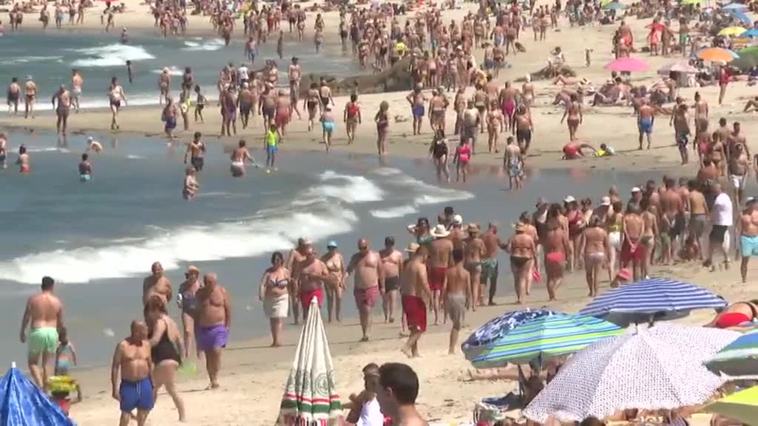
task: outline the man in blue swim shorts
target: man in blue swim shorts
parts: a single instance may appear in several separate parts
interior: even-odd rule
[[[755,208],[757,199],[751,197],[746,200],[746,206],[741,215],[740,220],[740,241],[741,263],[741,274],[742,282],[746,283],[747,268],[750,257],[754,256],[758,256],[758,212]]]
[[[422,92],[422,83],[417,83],[414,89],[406,98],[410,105],[413,118],[413,135],[421,134],[421,127],[424,115],[425,115],[425,103],[426,99]]]
[[[131,334],[117,345],[112,361],[111,370],[112,397],[120,402],[120,417],[119,426],[128,426],[131,419],[132,410],[137,410],[136,418],[138,426],[144,426],[148,415],[154,405],[152,373],[151,346],[148,340],[148,329],[144,322],[134,320],[131,324]]]
[[[651,149],[651,137],[653,129],[655,109],[645,100],[643,98],[638,109],[638,119],[639,141],[639,149],[642,150],[643,144],[643,138],[647,136],[647,149]]]

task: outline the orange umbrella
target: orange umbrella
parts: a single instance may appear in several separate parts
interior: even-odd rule
[[[720,48],[714,47],[703,49],[697,52],[697,57],[705,61],[718,62],[720,61],[725,62],[730,62],[738,57],[735,53],[727,49]]]

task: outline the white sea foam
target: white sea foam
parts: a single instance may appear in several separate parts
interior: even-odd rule
[[[7,64],[15,64],[36,62],[49,61],[54,61],[58,62],[62,60],[63,56],[25,56],[7,60]]]
[[[87,92],[86,87],[84,92],[80,99],[80,108],[85,110],[90,109],[102,109],[110,107],[108,98],[100,93],[92,92]],[[128,104],[124,107],[129,109],[129,106],[144,106],[157,105],[159,100],[157,94],[141,93],[127,93]],[[42,111],[49,111],[53,109],[50,103],[45,102],[40,104],[35,105],[35,110]]]
[[[417,208],[413,206],[399,206],[397,207],[392,207],[384,209],[379,209],[371,210],[370,213],[372,216],[381,219],[386,219],[403,217],[412,214],[419,212]]]
[[[144,159],[144,157],[138,155],[130,154],[125,157],[128,159],[135,160]]]
[[[403,173],[401,170],[393,168],[387,167],[382,167],[372,171],[374,174],[382,176],[392,176],[399,175]]]
[[[174,76],[183,76],[184,72],[185,71],[181,68],[174,66],[169,66],[171,67],[167,67],[169,71],[169,75]],[[157,69],[152,71],[152,73],[157,74],[161,74],[163,70],[164,69]]]
[[[378,201],[382,199],[384,192],[372,181],[362,176],[346,175],[327,170],[319,175],[319,179],[324,183],[320,185],[309,188],[306,192],[305,196],[296,201],[296,205],[303,205],[311,203],[315,201],[322,201],[329,198],[336,198],[351,204]],[[337,182],[342,182],[347,183],[341,185]]]
[[[27,152],[31,153],[52,152],[69,152],[67,149],[58,147],[41,147],[27,146]]]
[[[474,194],[466,191],[444,188],[428,184],[424,182],[407,175],[403,175],[394,181],[405,188],[412,188],[417,195],[414,198],[414,204],[418,206],[444,203],[454,201],[460,201],[474,198]]]
[[[225,45],[223,39],[215,39],[205,40],[199,39],[203,41],[185,41],[184,43],[185,47],[182,48],[182,50],[189,51],[214,51],[222,49]]]
[[[75,60],[71,65],[75,67],[110,67],[125,66],[126,60],[130,60],[133,62],[152,59],[156,58],[144,48],[140,46],[120,44],[120,42],[108,45],[90,48],[72,49],[76,52],[86,56],[86,57]]]

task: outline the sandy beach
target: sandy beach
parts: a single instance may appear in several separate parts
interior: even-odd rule
[[[483,397],[503,395],[517,386],[513,381],[468,381],[470,365],[461,354],[447,355],[449,324],[432,326],[421,342],[421,358],[407,360],[399,350],[402,343],[397,324],[376,324],[371,342],[357,343],[361,331],[355,318],[327,326],[340,395],[345,401],[349,394],[362,390],[361,367],[370,362],[408,361],[421,378],[419,409],[434,424],[454,425],[470,423],[473,405]],[[667,117],[657,117],[652,150],[637,150],[637,122],[629,106],[586,107],[578,139],[597,147],[603,142],[616,149],[617,156],[563,161],[561,149],[568,140],[565,124],[559,123],[564,109],[551,103],[561,88],[543,80],[534,82],[537,96],[532,111],[535,130],[526,168],[539,169],[617,170],[643,173],[655,171],[675,176],[693,177],[697,170],[697,155],[692,151],[690,164],[682,168]],[[180,374],[179,390],[186,403],[189,425],[274,425],[299,332],[290,326],[285,334],[285,347],[268,349],[269,338],[234,342],[226,351],[218,390],[205,391],[207,380],[202,367],[195,373]],[[497,82],[513,81],[544,67],[550,50],[561,45],[570,67],[599,87],[610,75],[602,66],[613,58],[610,40],[617,25],[572,27],[562,18],[560,29],[548,31],[547,41],[535,42],[529,29],[520,38],[527,52],[505,58],[512,67],[502,70]],[[376,129],[372,119],[382,101],[389,101],[392,120],[389,127],[390,157],[426,158],[433,133],[425,119],[422,135],[412,136],[407,91],[375,94],[358,94],[364,122],[359,127],[355,143],[348,146],[341,115],[348,98],[335,97],[338,119],[333,151],[351,154],[374,154],[376,150]],[[729,270],[708,271],[695,263],[653,268],[651,275],[677,278],[707,287],[730,301],[753,299],[758,282],[754,277],[758,266],[751,264],[748,283],[741,284],[737,263]],[[72,409],[72,417],[82,426],[114,424],[118,416],[118,405],[110,396],[109,371],[104,367],[73,371],[84,391],[86,400]],[[717,105],[718,86],[681,89],[680,95],[691,103],[696,89],[709,102],[712,131],[720,117],[740,122],[750,145],[758,127],[755,113],[742,113],[743,103],[757,92],[740,81],[731,84],[722,105]],[[263,129],[260,117],[245,131],[238,127],[237,137],[219,137],[221,122],[215,89],[205,91],[212,103],[205,110],[205,124],[191,122],[189,130],[177,132],[179,143],[187,142],[194,131],[202,132],[207,140],[231,146],[245,138],[256,156],[265,155],[261,149]],[[148,136],[157,143],[165,143],[160,106],[126,106],[119,115],[120,132],[110,133],[111,138],[126,140],[135,135]],[[544,284],[537,285],[527,300],[527,307],[545,307],[564,312],[575,312],[590,302],[582,270],[566,276],[557,302],[548,302]],[[289,156],[301,155],[326,156],[319,128],[308,133],[306,120],[294,118],[281,145],[280,164],[286,164]],[[90,133],[109,133],[110,110],[84,110],[70,116],[68,140],[82,142]],[[9,116],[0,112],[0,128],[44,133],[55,129],[55,116],[50,112],[42,112],[33,119]],[[127,3],[127,12],[116,16],[116,28],[157,33],[147,6]],[[486,320],[516,308],[510,295],[496,298],[498,306],[482,308],[466,316],[466,327],[461,333],[461,341]],[[168,397],[162,393],[148,421],[148,425],[178,425],[176,412]],[[679,58],[639,55],[651,65],[647,73],[632,76],[633,83],[651,85],[659,78],[654,71]],[[188,36],[215,36],[206,17],[190,15]],[[503,155],[483,152],[487,134],[480,135],[480,151],[473,159],[473,164],[495,166],[502,163]],[[84,25],[75,29],[101,32],[99,6],[88,10]],[[336,29],[339,19],[337,11],[325,13],[327,37],[337,41]],[[681,321],[691,324],[704,324],[711,320],[713,312],[697,311]],[[627,19],[638,39],[643,40],[649,20]],[[463,9],[443,12],[444,20],[459,19],[475,6],[467,2]],[[27,14],[23,31],[38,31],[35,14]],[[500,288],[512,289],[512,276],[501,271]],[[84,97],[106,97],[96,88],[85,87]],[[314,14],[309,12],[305,38],[310,41]],[[709,416],[696,415],[690,424],[707,424]],[[585,49],[593,49],[591,67],[585,67]],[[446,125],[453,129],[454,115],[448,110]],[[116,337],[127,333],[127,326],[115,331]],[[602,280],[601,291],[608,289],[608,280]],[[500,134],[501,149],[507,134]],[[755,189],[751,176],[748,192]],[[381,321],[378,309],[374,321]],[[239,27],[234,37],[241,37]]]

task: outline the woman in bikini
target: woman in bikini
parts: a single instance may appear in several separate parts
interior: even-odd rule
[[[735,327],[758,319],[758,299],[753,300],[737,302],[730,305],[716,316],[706,327],[727,328]]]
[[[345,287],[345,280],[346,276],[345,269],[345,263],[342,255],[337,251],[337,243],[334,241],[329,241],[327,245],[327,253],[320,259],[327,266],[329,278],[326,282],[326,291],[328,318],[328,322],[331,323],[333,318],[338,322],[342,321],[340,315],[342,294]]]
[[[528,225],[520,221],[515,228],[515,234],[508,243],[507,250],[510,254],[510,267],[513,274],[514,282],[517,298],[516,303],[521,305],[528,291],[529,283],[533,268],[536,250],[536,241],[529,232]]]
[[[306,96],[303,101],[304,107],[308,112],[309,121],[308,124],[308,131],[312,130],[317,113],[320,112],[321,104],[320,97],[318,89],[318,84],[314,82],[311,85],[308,91]]]
[[[263,274],[259,288],[259,300],[263,302],[264,314],[269,318],[272,341],[271,347],[276,347],[281,346],[281,337],[283,324],[288,315],[289,296],[287,290],[291,280],[290,271],[284,267],[284,260],[281,252],[273,252],[271,259],[271,266]]]
[[[568,128],[571,142],[572,141],[576,140],[576,133],[580,124],[582,123],[583,119],[582,109],[576,94],[570,94],[570,101],[567,105],[560,122],[562,123],[566,120]]]
[[[389,105],[387,101],[382,101],[378,111],[375,116],[374,121],[376,122],[377,130],[377,147],[379,156],[384,156],[387,152],[387,138],[389,122],[389,118],[388,113]]]
[[[609,258],[610,246],[608,242],[608,234],[601,226],[601,219],[597,216],[592,216],[589,221],[583,232],[583,237],[578,252],[583,253],[586,273],[586,278],[589,290],[588,296],[595,297],[598,293],[598,283],[600,270],[606,263]]]

